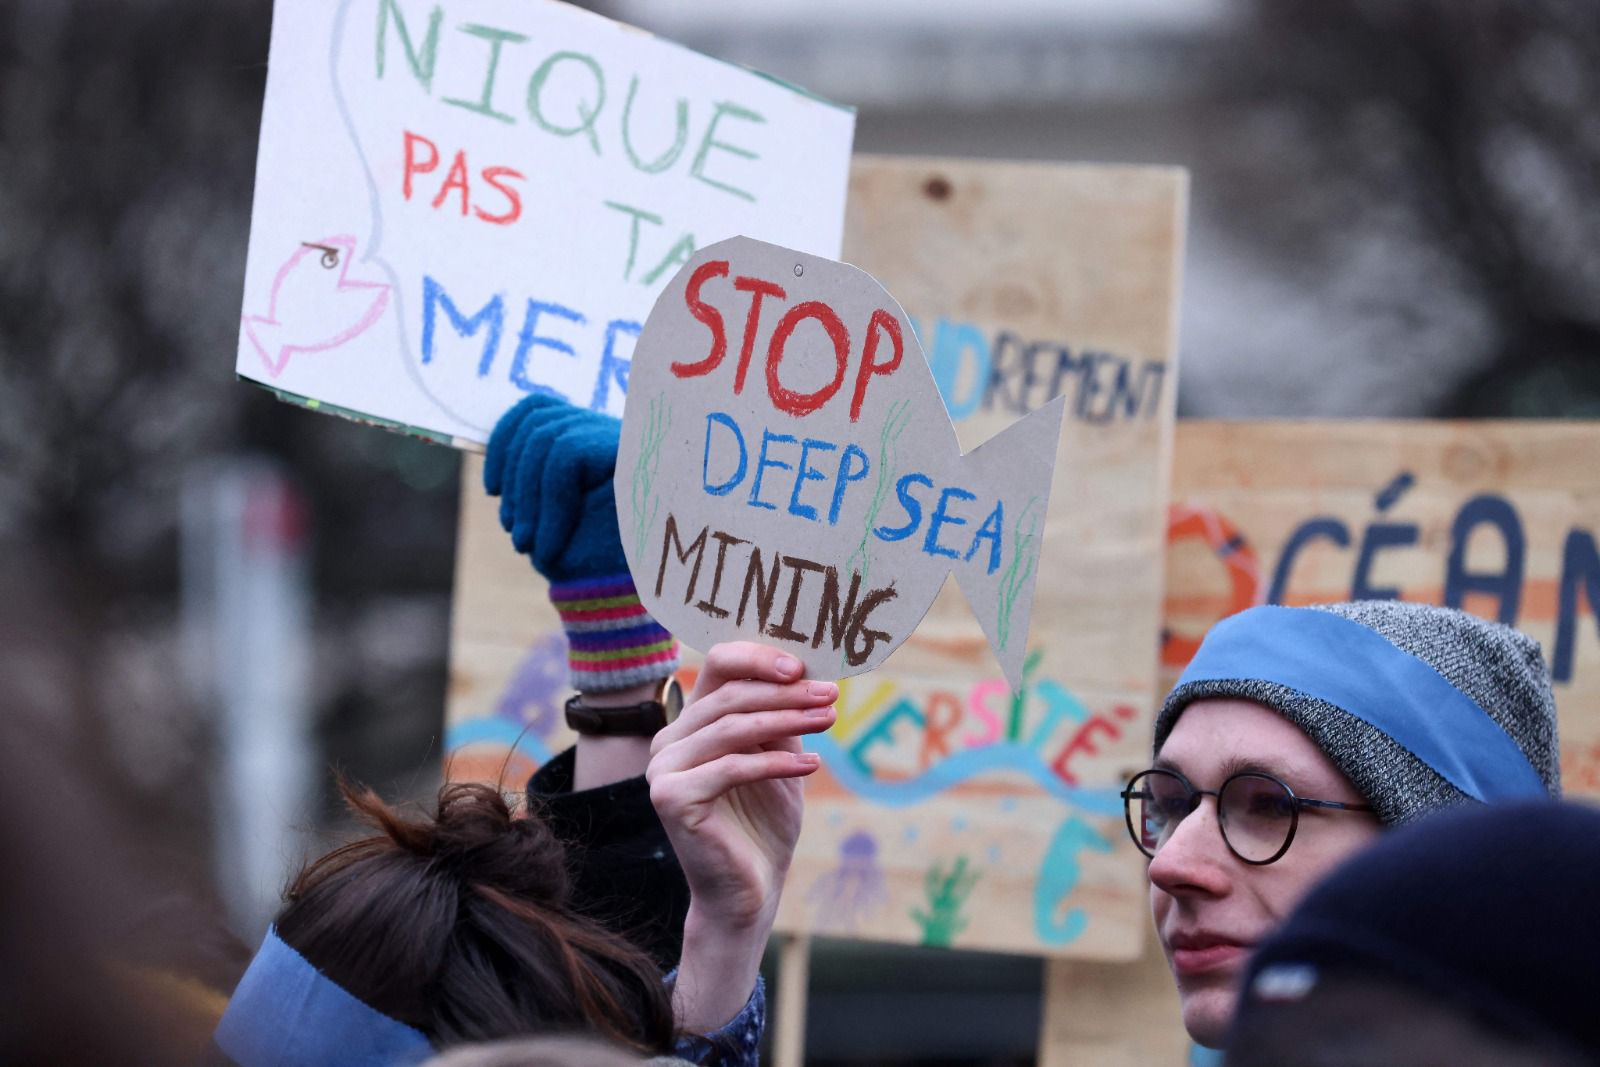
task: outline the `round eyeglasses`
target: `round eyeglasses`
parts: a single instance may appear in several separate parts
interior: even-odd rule
[[[1198,807],[1202,796],[1216,797],[1219,829],[1227,848],[1244,863],[1265,866],[1286,854],[1295,836],[1301,810],[1308,808],[1372,812],[1371,805],[1299,798],[1286,783],[1264,772],[1241,772],[1228,777],[1217,790],[1198,790],[1178,772],[1153,768],[1134,776],[1122,793],[1128,829],[1136,845],[1152,859],[1181,821]]]

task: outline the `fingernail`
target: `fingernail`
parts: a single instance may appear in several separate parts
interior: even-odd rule
[[[815,753],[804,752],[795,754],[794,759],[800,765],[810,767],[815,767],[820,765],[821,760],[819,755]]]
[[[836,683],[815,681],[808,684],[808,695],[822,697],[832,700],[837,694],[837,688]]]
[[[788,655],[780,655],[775,663],[776,668],[780,674],[790,675],[798,673],[802,668],[801,662],[797,659]]]
[[[811,707],[804,710],[805,717],[821,718],[825,718],[833,714],[835,709],[832,705],[825,705]]]

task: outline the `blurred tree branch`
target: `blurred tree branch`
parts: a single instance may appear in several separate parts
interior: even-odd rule
[[[1600,7],[1589,0],[1321,0],[1313,5],[1242,0],[1243,31],[1223,53],[1216,83],[1222,103],[1254,113],[1241,155],[1272,160],[1256,180],[1241,172],[1228,193],[1230,209],[1247,215],[1262,197],[1299,202],[1283,213],[1295,222],[1261,239],[1288,270],[1314,266],[1351,241],[1379,239],[1413,244],[1424,274],[1409,288],[1387,294],[1392,315],[1423,308],[1444,288],[1454,288],[1483,313],[1486,371],[1450,402],[1457,411],[1486,413],[1497,406],[1495,392],[1541,364],[1565,366],[1600,394],[1600,158]]]
[[[197,465],[247,451],[271,453],[288,466],[311,500],[315,529],[320,701],[325,725],[344,732],[353,772],[379,778],[415,770],[439,721],[458,458],[450,451],[289,407],[234,379],[234,365],[272,4],[266,0],[14,0],[0,5],[0,543],[25,580],[26,594],[0,597],[0,634],[26,634],[8,661],[51,692],[34,704],[57,712],[54,728],[80,752],[108,767],[129,769],[118,739],[156,726],[140,716],[187,714],[192,722],[166,730],[196,748],[175,761],[171,795],[144,798],[205,832],[203,807],[194,803],[195,772],[203,769],[207,709],[185,709],[177,672],[178,496]],[[351,634],[370,617],[397,618],[426,637],[415,657],[381,659]],[[128,774],[120,788],[131,798],[153,775]],[[375,735],[405,741],[380,751]]]

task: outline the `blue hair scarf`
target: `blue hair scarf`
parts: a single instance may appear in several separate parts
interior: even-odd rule
[[[324,975],[270,929],[234,993],[213,1037],[217,1046],[237,1067],[401,1067],[420,1063],[434,1052],[424,1033],[372,1008]]]
[[[1547,797],[1547,791],[1537,771],[1511,737],[1484,709],[1431,666],[1362,624],[1326,611],[1267,606],[1253,608],[1216,623],[1178,682],[1179,687],[1194,682],[1257,680],[1280,685],[1335,706],[1385,734],[1467,796],[1485,802]]]

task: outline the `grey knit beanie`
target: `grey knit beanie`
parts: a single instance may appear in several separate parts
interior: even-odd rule
[[[1158,753],[1181,713],[1190,703],[1210,698],[1243,698],[1275,710],[1304,731],[1373,806],[1384,824],[1402,824],[1432,811],[1471,800],[1509,799],[1543,792],[1559,797],[1560,781],[1555,704],[1548,673],[1537,642],[1508,627],[1452,609],[1395,601],[1363,601],[1303,608],[1257,607],[1230,617],[1213,628],[1157,716],[1153,749]]]

